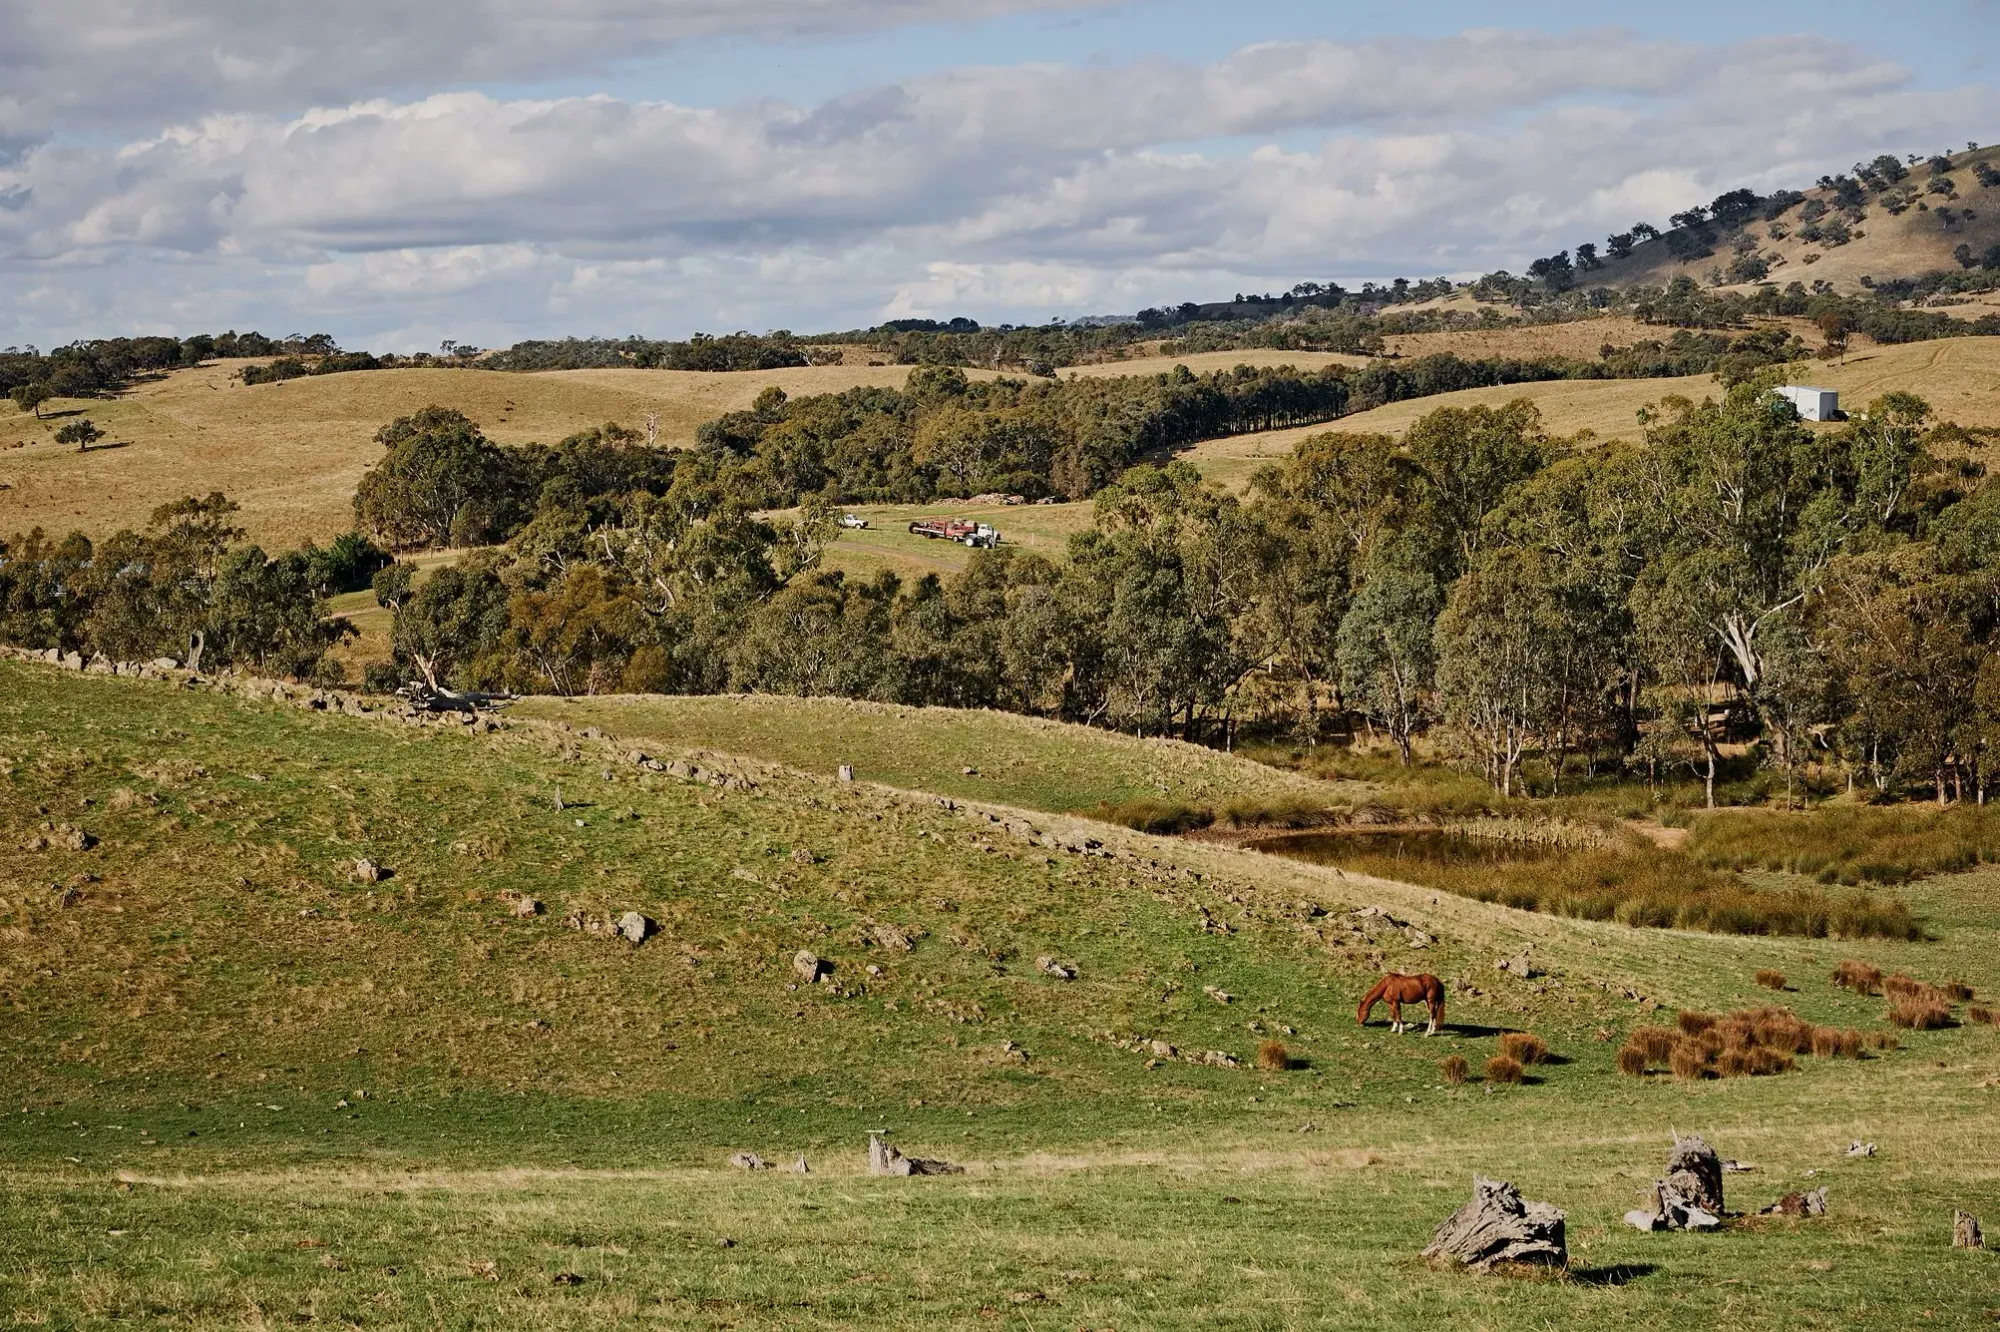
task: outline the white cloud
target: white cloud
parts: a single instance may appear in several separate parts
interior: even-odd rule
[[[285,312],[272,325],[336,327],[357,341],[390,329],[451,325],[481,341],[562,331],[840,325],[892,313],[1044,317],[1056,309],[1122,309],[1214,291],[1352,274],[1467,272],[1508,265],[1744,185],[1791,185],[1878,150],[1926,147],[2000,111],[1993,88],[1916,92],[1907,73],[1856,49],[1808,37],[1709,46],[1606,33],[1475,32],[1436,40],[1262,43],[1206,66],[1155,62],[1087,69],[1039,65],[967,69],[895,83],[809,107],[774,100],[720,109],[594,97],[507,99],[467,92],[366,100],[287,116],[240,110],[181,121],[111,149],[68,139],[40,144],[0,170],[0,272],[34,276],[60,266],[79,288],[144,271],[119,325],[183,303],[213,266],[216,287]]]
[[[1012,12],[1090,7],[1104,0],[435,0],[345,0],[335,7],[280,0],[8,0],[0,41],[0,137],[65,129],[145,126],[215,111],[290,111],[302,106],[494,81],[527,82],[598,73],[704,39],[795,40],[989,17]]]

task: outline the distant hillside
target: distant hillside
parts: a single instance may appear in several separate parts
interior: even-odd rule
[[[1780,192],[1740,210],[1702,209],[1703,218],[1634,242],[1628,256],[1612,259],[1607,241],[1595,242],[1598,269],[1573,260],[1577,285],[1614,287],[1662,286],[1682,274],[1724,289],[1753,290],[1761,282],[1827,284],[1844,295],[1932,273],[1980,275],[1973,282],[2000,284],[2000,254],[1988,255],[2000,242],[2000,145],[1950,156],[1948,169],[1934,170],[1930,159],[1898,164],[1905,174],[1898,179],[1874,164],[1860,164],[1871,175],[1838,174],[1809,190]],[[2000,299],[1947,295],[1929,302],[2000,308]]]

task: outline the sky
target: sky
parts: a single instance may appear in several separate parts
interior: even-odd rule
[[[899,316],[1037,322],[1322,282],[1520,271],[1532,258],[1675,212],[1729,189],[1796,187],[1881,152],[1928,153],[2000,136],[2000,0],[1789,4],[1361,3],[1330,0],[390,0],[0,0],[0,344],[51,346],[82,337],[256,328],[269,334],[328,331],[346,347],[400,352],[543,337],[856,328]]]

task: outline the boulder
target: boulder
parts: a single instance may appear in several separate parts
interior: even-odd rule
[[[739,1152],[729,1156],[728,1163],[733,1168],[749,1171],[755,1171],[769,1168],[768,1164],[757,1154],[753,1152]]]
[[[1565,1212],[1547,1203],[1524,1201],[1513,1184],[1475,1176],[1473,1198],[1439,1225],[1432,1242],[1420,1255],[1434,1265],[1453,1265],[1483,1272],[1502,1265],[1566,1266]]]
[[[792,958],[792,968],[800,982],[808,985],[817,983],[822,977],[829,974],[831,969],[828,963],[809,950],[801,949]]]
[[[1037,969],[1046,974],[1060,980],[1067,981],[1075,979],[1077,973],[1075,968],[1064,964],[1052,957],[1043,956],[1036,959]]]
[[[837,779],[843,783],[851,783],[855,781],[855,771],[853,766],[848,764],[840,764],[837,770]]]
[[[793,862],[802,866],[810,866],[816,863],[818,857],[807,847],[795,847],[790,854]]]
[[[1873,1157],[1876,1153],[1876,1144],[1869,1142],[1865,1143],[1857,1140],[1851,1143],[1845,1154],[1849,1157],[1858,1158],[1866,1158]]]
[[[637,911],[627,911],[618,918],[615,927],[616,933],[636,946],[657,931],[657,922]]]
[[[538,916],[543,910],[542,902],[532,897],[524,896],[516,901],[512,913],[515,917],[526,918]]]
[[[913,951],[915,944],[909,932],[893,924],[885,923],[876,923],[871,927],[870,934],[877,945],[890,951],[899,952],[908,952]]]
[[[373,884],[381,882],[390,876],[391,871],[369,858],[363,857],[356,860],[351,876],[358,882]]]

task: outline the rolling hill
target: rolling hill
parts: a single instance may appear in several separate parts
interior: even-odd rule
[[[0,661],[0,1059],[9,1131],[0,1152],[0,1309],[54,1320],[200,1328],[260,1321],[598,1326],[636,1324],[979,1326],[1003,1310],[1025,1326],[1212,1326],[1221,1316],[1359,1327],[1476,1315],[1483,1326],[1647,1326],[1695,1315],[1749,1328],[1829,1327],[1916,1308],[1965,1326],[1985,1307],[1984,1256],[1944,1248],[1953,1206],[1991,1207],[2000,1165],[1987,1124],[2000,1061],[1992,1027],[1909,1033],[1903,1050],[1860,1061],[1808,1059],[1784,1075],[1702,1083],[1620,1077],[1602,1038],[1682,1005],[1724,1010],[1775,998],[1817,1021],[1874,1028],[1882,1005],[1824,980],[1843,945],[1670,933],[1540,916],[1250,853],[869,784],[868,771],[927,781],[899,752],[937,736],[863,725],[860,783],[702,751],[686,777],[633,764],[633,747],[671,758],[673,746],[524,720],[492,734],[330,714],[268,700]],[[1413,1258],[1477,1170],[1567,1208],[1574,1272],[1562,1281],[1476,1283]],[[1638,1235],[1617,1222],[1680,1128],[1756,1166],[1727,1187],[1746,1212],[1810,1177],[1831,1187],[1824,1220],[1737,1225],[1717,1239]],[[1880,965],[1992,987],[2000,921],[1987,870],[1910,886],[1933,940],[1851,946]],[[1452,984],[1451,1026],[1436,1041],[1351,1026],[1355,992],[1385,964],[1436,971]],[[1436,1072],[1445,1053],[1485,1060],[1497,1030],[1526,1026],[1557,1052],[1524,1086],[1451,1087]],[[1153,750],[1076,732],[1061,797],[1120,791]],[[860,1171],[865,1131],[887,1128],[904,1150],[961,1164],[963,1177],[870,1179]],[[1032,776],[1050,734],[975,721],[985,767]],[[807,705],[732,738],[791,747],[828,709]],[[803,1152],[812,1174],[730,1169],[741,1150],[783,1165]],[[603,930],[628,910],[655,923],[640,947]],[[1753,986],[1751,972],[1776,966],[1795,979],[1782,997]],[[825,983],[801,985],[800,948],[832,965]],[[634,733],[682,735],[680,718],[638,715]],[[1491,964],[1526,949],[1540,974],[1516,979]],[[1290,1067],[1253,1067],[1250,1052],[1275,1037]],[[85,828],[96,845],[68,848],[48,823]],[[1855,1136],[1879,1144],[1874,1160],[1843,1155]]]

